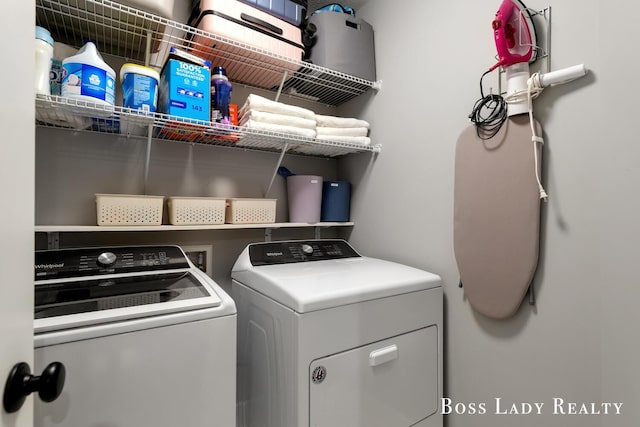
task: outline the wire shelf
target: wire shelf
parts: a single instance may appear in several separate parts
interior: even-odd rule
[[[281,152],[285,150],[289,153],[328,157],[336,157],[352,153],[368,152],[375,153],[380,151],[380,146],[370,146],[334,141],[318,140],[285,133],[260,131],[242,126],[224,125],[212,122],[192,120],[180,117],[157,113],[146,113],[117,106],[111,107],[72,98],[56,96],[36,95],[36,120],[38,126],[64,128],[85,131],[115,134],[130,138],[146,138],[150,135],[156,139],[199,144],[223,146],[264,151]]]
[[[225,67],[230,78],[234,82],[270,90],[278,90],[283,82],[282,90],[289,95],[330,105],[339,105],[378,86],[377,83],[263,50],[145,12],[107,0],[36,0],[36,24],[49,29],[54,40],[79,48],[88,40],[94,41],[102,54],[118,56],[129,62],[147,64],[159,70],[166,61],[170,46],[179,47],[211,61],[213,65],[219,65]]]

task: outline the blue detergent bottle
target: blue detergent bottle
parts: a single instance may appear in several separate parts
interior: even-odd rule
[[[212,109],[211,121],[224,124],[231,124],[230,113],[229,107],[231,100],[232,85],[229,81],[225,69],[220,66],[215,66],[212,68],[211,87],[211,97]]]

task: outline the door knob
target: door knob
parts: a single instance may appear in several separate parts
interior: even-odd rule
[[[45,402],[51,402],[59,397],[64,387],[66,372],[64,365],[60,362],[52,362],[45,368],[40,376],[31,375],[31,370],[27,363],[22,362],[14,365],[7,379],[4,392],[3,401],[4,408],[8,414],[18,411],[21,407],[29,394],[36,390],[41,400]]]

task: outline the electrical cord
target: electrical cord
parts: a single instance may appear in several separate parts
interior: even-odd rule
[[[471,113],[469,116],[470,121],[475,124],[477,135],[480,139],[485,140],[490,139],[497,134],[507,118],[507,106],[504,98],[498,94],[494,94],[484,95],[482,82],[485,75],[493,70],[488,70],[481,75],[480,84],[480,91],[481,97],[474,105]]]
[[[514,92],[509,94],[505,97],[505,101],[507,104],[512,103],[521,103],[529,100],[529,98],[532,100],[537,98],[544,88],[541,85],[539,79],[539,73],[534,73],[528,81],[532,83],[527,85],[527,89]],[[531,111],[531,107],[529,110]]]
[[[527,101],[528,105],[528,112],[532,135],[532,139],[534,152],[534,165],[536,181],[538,186],[539,194],[539,198],[546,202],[548,199],[548,195],[542,185],[539,172],[538,148],[537,144],[544,144],[544,139],[540,136],[536,135],[533,113],[533,101],[544,89],[540,82],[540,74],[535,72],[527,82],[527,89],[515,92],[504,97],[498,94],[494,94],[484,95],[482,82],[485,75],[492,71],[491,69],[483,73],[480,80],[480,88],[481,98],[475,103],[469,118],[476,126],[476,131],[479,138],[483,140],[487,140],[492,138],[497,134],[508,117],[507,112],[507,104]]]
[[[537,143],[543,145],[544,141],[542,137],[536,135],[534,118],[533,115],[533,100],[544,90],[540,83],[540,77],[539,73],[535,73],[527,80],[527,98],[530,124],[531,128],[534,153],[534,164],[536,179],[539,191],[539,198],[546,202],[548,200],[548,196],[543,186],[542,186],[539,174],[539,163],[537,149]]]

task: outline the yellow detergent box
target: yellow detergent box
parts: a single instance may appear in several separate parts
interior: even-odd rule
[[[165,64],[161,73],[159,104],[159,111],[165,114],[206,121],[210,121],[210,62],[178,50],[172,47],[169,58]]]

